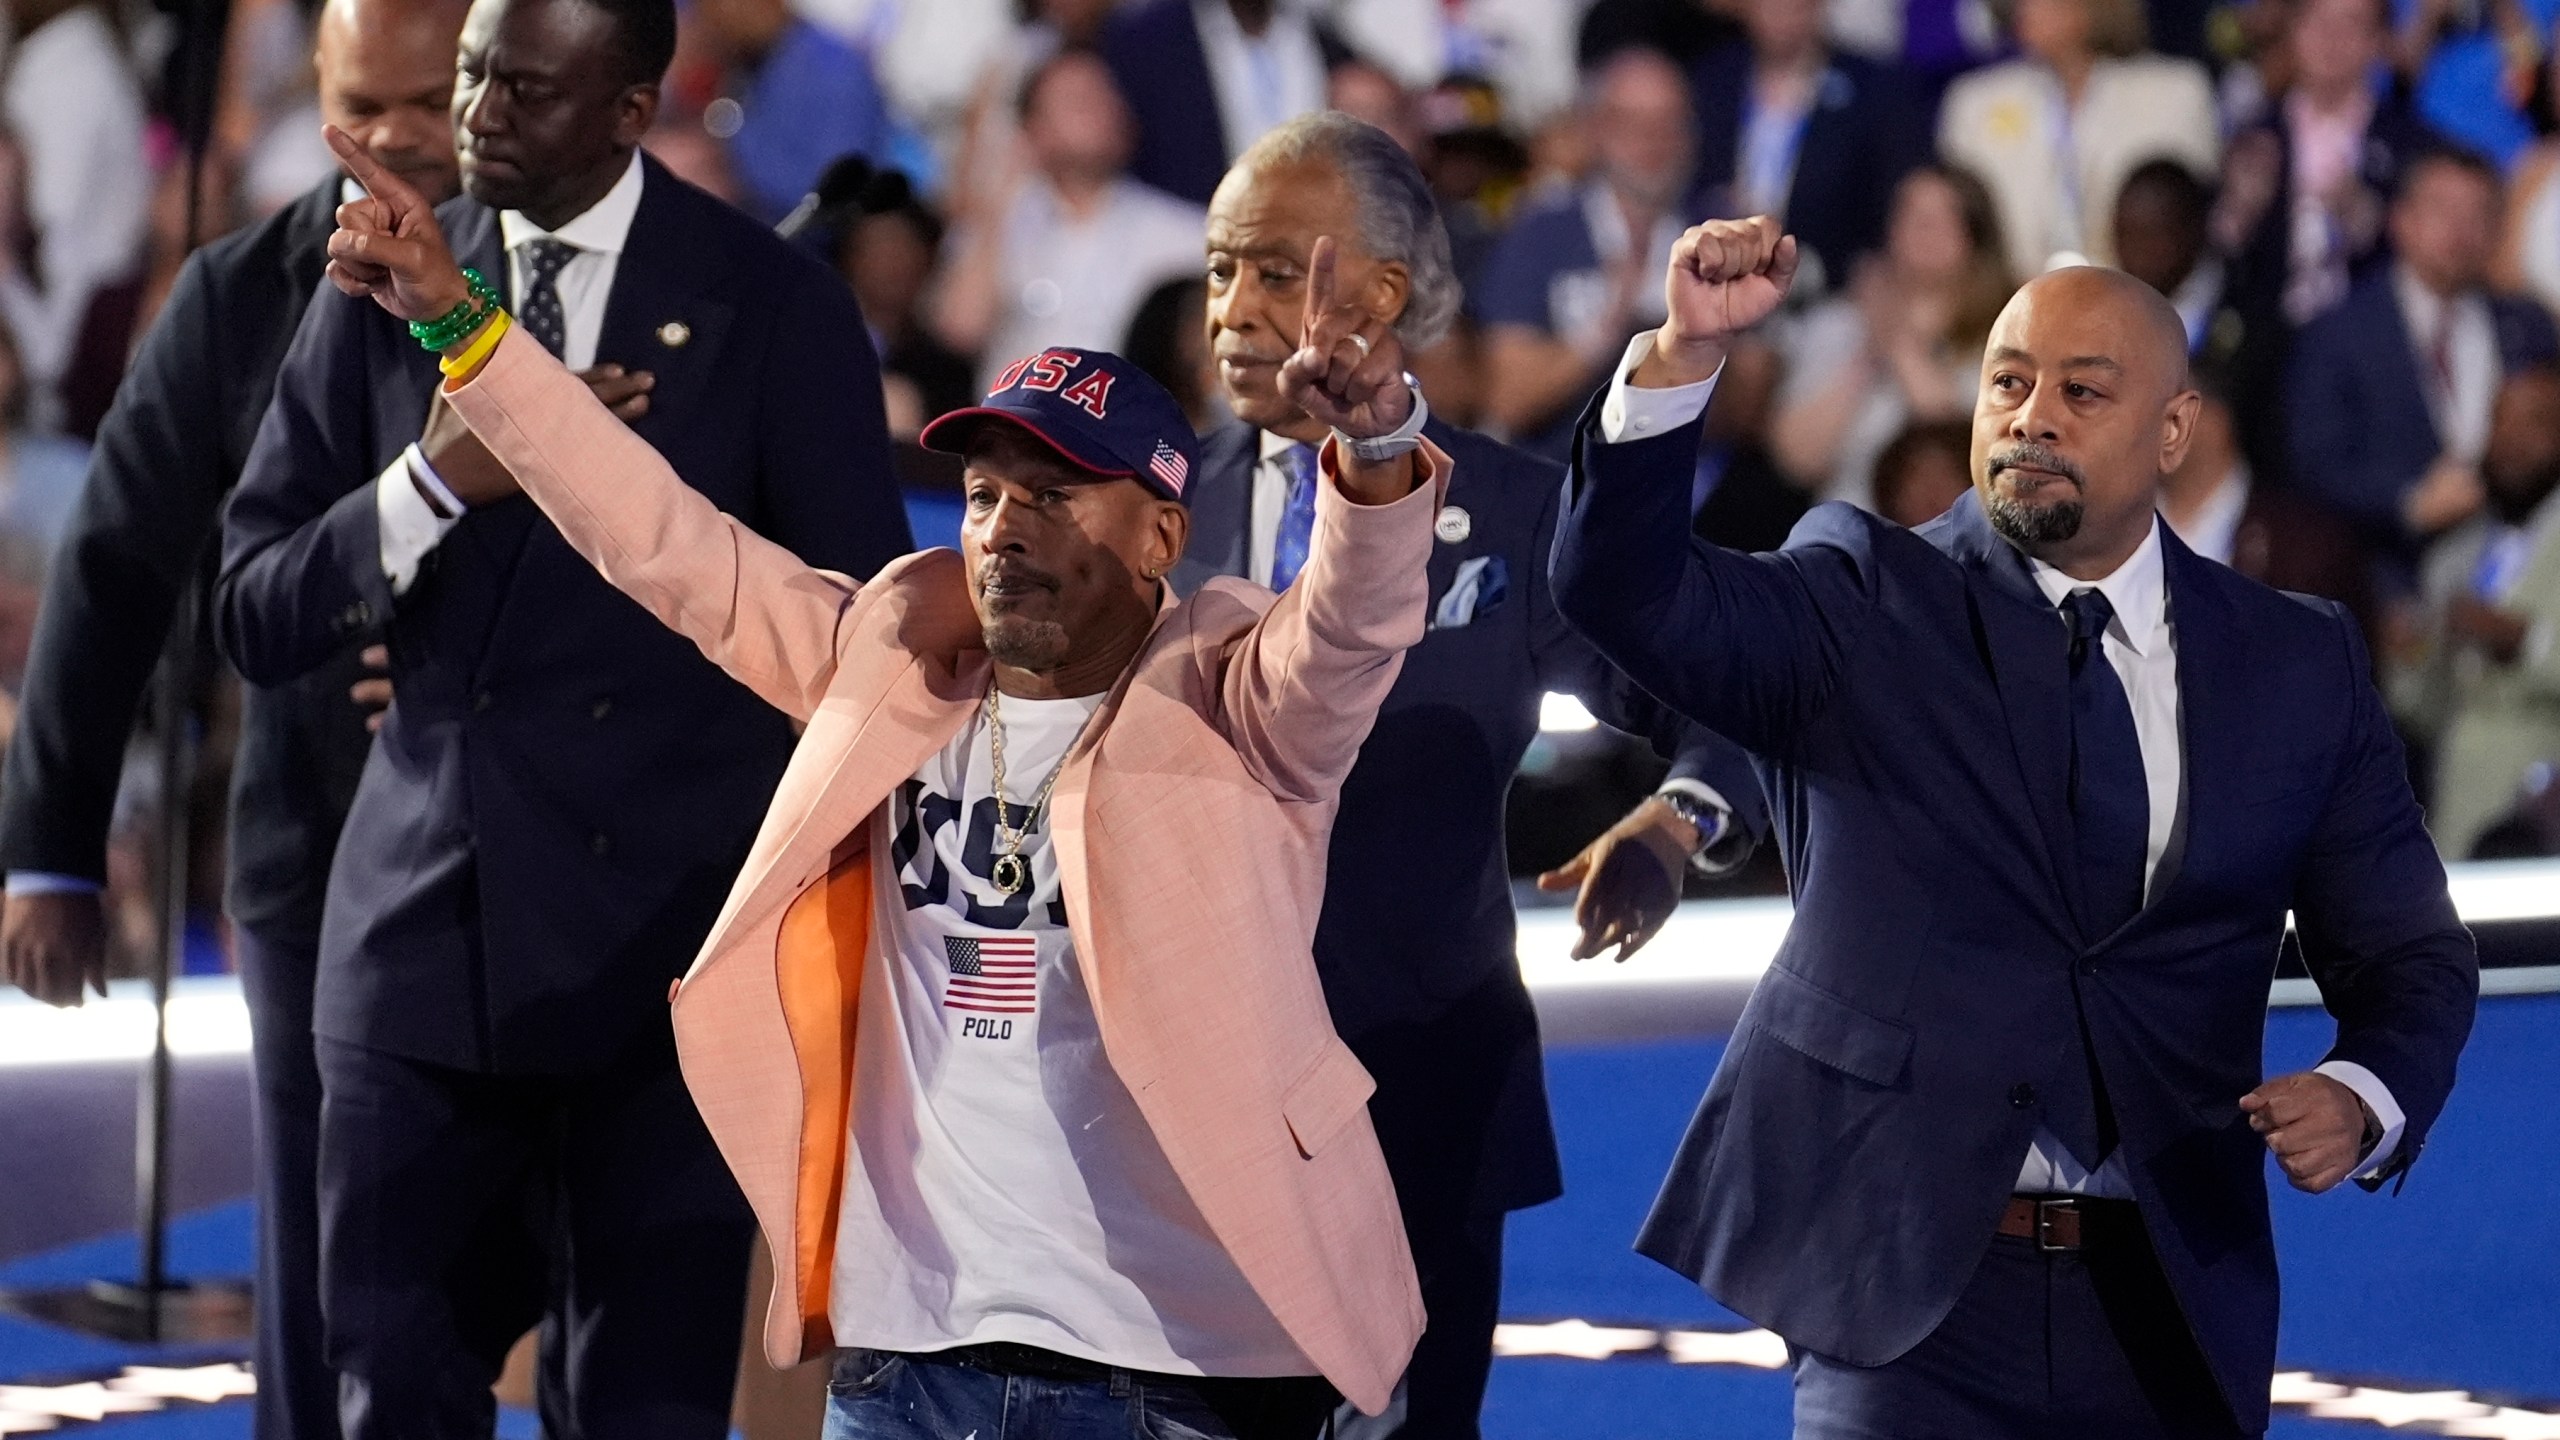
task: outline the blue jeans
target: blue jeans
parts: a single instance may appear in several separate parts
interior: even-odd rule
[[[1322,1440],[1333,1398],[1331,1388],[1318,1379],[1201,1379],[1112,1370],[1107,1379],[1056,1379],[973,1367],[944,1357],[845,1348],[835,1355],[823,1440],[1168,1440]]]

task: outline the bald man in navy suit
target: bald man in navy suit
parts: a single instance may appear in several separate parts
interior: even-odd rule
[[[2159,481],[2185,458],[2199,413],[2176,311],[2122,271],[2075,267],[2038,277],[2015,296],[1990,335],[1973,429],[1973,489],[1943,518],[1909,532],[1842,505],[1817,507],[1778,553],[1748,556],[1689,541],[1682,523],[1697,426],[1732,337],[1774,312],[1794,274],[1796,244],[1766,218],[1698,226],[1677,245],[1666,281],[1667,325],[1636,340],[1583,418],[1553,563],[1558,608],[1650,692],[1754,752],[1795,888],[1789,938],[1750,1001],[1640,1240],[1640,1248],[1791,1344],[1799,1437],[2228,1437],[2266,1429],[2279,1299],[2264,1166],[2309,1192],[2406,1174],[2447,1100],[2479,981],[2352,618],[2337,603],[2282,594],[2196,556],[2156,519]],[[2261,1047],[2270,982],[2289,918],[2338,1035],[2312,1070],[2266,1080]]]

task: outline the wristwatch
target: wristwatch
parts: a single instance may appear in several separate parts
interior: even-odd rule
[[[1726,808],[1708,801],[1683,788],[1666,788],[1653,796],[1694,828],[1698,838],[1689,855],[1690,869],[1704,877],[1714,877],[1730,872],[1738,862],[1738,858],[1718,853],[1720,845],[1733,831],[1732,816]]]
[[[1413,398],[1413,408],[1405,423],[1389,434],[1367,439],[1354,438],[1335,428],[1333,434],[1346,452],[1367,463],[1379,463],[1397,458],[1418,449],[1422,442],[1422,431],[1429,418],[1428,406],[1418,381],[1408,371],[1403,377]]]

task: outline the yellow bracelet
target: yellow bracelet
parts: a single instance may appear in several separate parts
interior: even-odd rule
[[[481,327],[480,333],[460,353],[439,358],[441,372],[450,380],[459,381],[467,379],[484,363],[511,325],[511,318],[503,308],[494,311],[491,319]]]

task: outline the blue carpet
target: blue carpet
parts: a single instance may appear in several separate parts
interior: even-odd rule
[[[2485,1002],[2457,1090],[2405,1192],[2395,1197],[2350,1190],[2314,1198],[2278,1184],[2274,1210],[2287,1292],[2278,1353],[2286,1368],[2560,1399],[2560,1250],[2551,1213],[2560,1189],[2560,1129],[2551,1120],[2560,1080],[2560,996]],[[1628,1249],[1722,1046],[1719,1042],[1553,1049],[1547,1067],[1569,1187],[1563,1200],[1513,1217],[1506,1257],[1506,1314],[1518,1318],[1739,1326],[1741,1322],[1669,1272]],[[1499,1360],[1486,1409],[1486,1440],[1543,1440],[1550,1435],[1784,1437],[1789,1383],[1782,1374],[1679,1368],[1657,1361]],[[2270,1016],[2269,1074],[2316,1064],[2334,1031],[2318,1011],[2286,1010]],[[2370,1428],[2279,1418],[2271,1440],[2317,1440]]]

